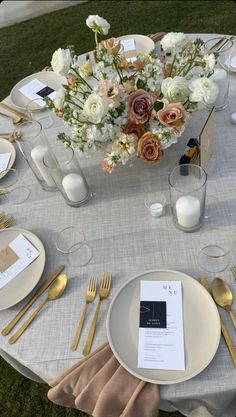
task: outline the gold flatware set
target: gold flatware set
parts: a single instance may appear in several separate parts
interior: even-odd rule
[[[0,223],[0,230],[1,230],[5,229],[9,227],[13,224],[14,220],[15,220],[13,216],[11,216],[4,221]],[[2,217],[0,217],[0,220],[4,220],[3,219],[5,215],[4,213],[0,213],[2,214]],[[1,194],[1,189],[0,191],[0,196]]]

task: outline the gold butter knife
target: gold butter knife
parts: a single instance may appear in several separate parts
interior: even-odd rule
[[[16,115],[25,119],[26,120],[30,120],[30,117],[29,117],[25,114],[18,111],[13,108],[12,108],[4,103],[0,102],[0,108],[4,109]]]
[[[235,366],[236,366],[236,350],[234,346],[231,338],[225,325],[223,321],[220,316],[221,324],[221,331],[225,340],[225,341],[230,353]],[[200,282],[204,287],[210,294],[211,295],[209,284],[204,276],[201,276],[199,280],[200,280]]]
[[[31,306],[41,295],[50,285],[64,269],[66,265],[59,265],[53,273],[51,273],[38,289],[36,292],[26,304],[20,311],[11,321],[1,332],[2,335],[6,336],[15,326],[22,317],[28,310]]]

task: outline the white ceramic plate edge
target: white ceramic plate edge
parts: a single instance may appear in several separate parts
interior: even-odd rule
[[[9,170],[13,165],[15,161],[16,157],[16,152],[15,148],[12,143],[5,139],[0,137],[0,143],[2,140],[6,144],[6,148],[9,147],[9,152],[11,152],[11,156],[8,166],[6,170]],[[6,174],[7,176],[7,172],[6,171],[4,175],[3,176],[0,172],[0,179],[2,179]],[[11,151],[10,150],[11,148]]]
[[[132,374],[136,377],[147,382],[163,385],[167,385],[174,384],[186,381],[193,378],[200,373],[207,367],[214,357],[217,351],[220,342],[221,334],[221,329],[220,318],[218,310],[211,296],[205,288],[196,280],[190,276],[186,274],[179,271],[172,270],[166,269],[155,269],[153,270],[144,271],[134,276],[124,283],[118,290],[114,296],[110,304],[107,316],[106,323],[107,336],[109,344],[114,355],[120,363],[128,372]],[[142,377],[136,372],[128,367],[119,357],[113,344],[113,343],[109,328],[109,321],[112,310],[113,305],[115,302],[116,298],[130,282],[144,275],[157,272],[172,273],[179,275],[183,275],[187,278],[193,280],[197,284],[202,287],[202,290],[206,292],[209,302],[215,312],[218,319],[218,325],[217,340],[214,353],[212,355],[209,359],[207,364],[205,364],[196,371],[186,378],[186,376],[178,378],[172,381],[161,380],[155,381],[153,379]]]

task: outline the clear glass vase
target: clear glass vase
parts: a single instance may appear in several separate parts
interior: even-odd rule
[[[233,46],[233,41],[229,38],[224,37],[216,37],[209,40],[204,44],[205,51],[208,55],[214,53],[216,60],[216,64],[213,75],[210,78],[217,84],[219,91],[218,97],[215,102],[215,110],[217,111],[225,109],[228,105],[228,97],[230,80],[231,62],[231,58]]]
[[[51,150],[44,132],[41,125],[38,121],[33,120],[29,120],[21,124],[14,132],[14,137],[20,137],[16,141],[17,145],[34,174],[40,184],[44,190],[49,191],[53,191],[57,189],[56,183],[55,182],[49,171],[45,166],[43,162],[43,158],[47,155],[47,159],[51,161],[51,165],[55,164],[55,159],[52,150]]]
[[[56,160],[56,166],[49,156],[45,154],[44,163],[45,167],[49,170],[50,174],[56,183],[59,190],[63,196],[67,204],[74,207],[77,207],[87,203],[91,195],[87,182],[80,167],[79,162],[72,148],[66,148],[61,145],[55,146],[54,152]]]

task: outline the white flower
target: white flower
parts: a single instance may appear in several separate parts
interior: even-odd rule
[[[61,75],[65,75],[69,72],[70,66],[72,63],[72,58],[71,53],[69,49],[62,49],[60,48],[54,52],[52,57],[51,64],[54,72]]]
[[[105,100],[97,94],[93,93],[92,92],[85,102],[83,111],[85,116],[87,116],[89,120],[93,123],[97,123],[101,122],[102,118],[107,114],[109,107],[107,100]]]
[[[134,154],[135,152],[135,146],[137,139],[136,135],[132,134],[130,134],[120,133],[114,145],[114,147],[115,151],[119,153],[121,157],[122,163],[125,164],[130,157],[130,155]]]
[[[215,60],[215,56],[212,52],[212,54],[206,55],[203,57],[203,61],[205,65],[204,70],[204,71],[206,74],[211,73],[213,72],[215,65],[216,61]]]
[[[170,32],[165,35],[160,42],[162,47],[165,52],[171,52],[179,50],[183,48],[183,47],[187,42],[186,36],[184,33],[178,32]]]
[[[169,100],[171,102],[184,102],[187,98],[189,93],[188,84],[188,83],[184,77],[177,76],[172,78],[169,77],[163,80],[161,87],[161,90],[165,98]]]
[[[189,88],[191,91],[189,99],[194,102],[203,102],[207,104],[214,104],[215,101],[218,95],[219,91],[217,84],[209,78],[203,77],[202,78],[198,78],[194,80],[189,84]]]
[[[54,104],[57,110],[58,109],[62,109],[64,104],[65,96],[65,90],[62,86],[57,92],[56,96],[54,100]]]
[[[98,15],[90,15],[86,20],[86,25],[94,31],[104,35],[108,34],[108,32],[110,28],[110,24],[104,19]]]

